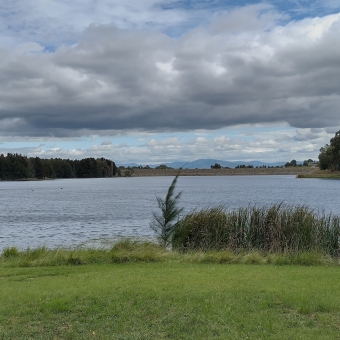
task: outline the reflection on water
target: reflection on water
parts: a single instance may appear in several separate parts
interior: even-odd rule
[[[121,236],[152,237],[153,234],[149,227],[153,211],[157,211],[156,195],[163,197],[173,178],[169,177],[147,177],[141,178],[77,179],[23,182],[0,182],[1,209],[0,214],[0,249],[10,246],[16,246],[20,248],[35,247],[43,245],[48,247],[75,246],[91,240],[116,238]],[[340,186],[340,181],[315,179],[298,180],[293,176],[233,176],[217,177],[179,177],[177,190],[183,192],[180,202],[187,212],[196,208],[221,205],[231,208],[252,205],[267,205],[280,202],[291,204],[304,204],[316,210],[325,209],[325,211],[340,214],[340,199],[337,193]]]

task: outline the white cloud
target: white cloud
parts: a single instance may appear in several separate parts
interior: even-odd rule
[[[61,136],[78,135],[80,131],[100,131],[113,131],[136,129],[147,131],[213,129],[239,124],[273,122],[287,122],[292,126],[306,128],[340,125],[338,110],[340,102],[340,46],[337,41],[340,28],[340,15],[331,15],[323,18],[307,19],[284,26],[272,26],[276,18],[271,9],[267,16],[262,13],[266,6],[249,6],[219,17],[209,26],[192,29],[178,39],[172,39],[162,33],[131,30],[119,30],[109,25],[92,25],[84,31],[79,42],[72,47],[62,46],[54,53],[39,53],[39,45],[26,45],[27,55],[21,51],[0,50],[2,58],[0,92],[0,127],[13,118],[20,120],[20,126],[2,129],[4,135],[50,135]],[[213,26],[230,17],[237,21],[248,17],[258,23],[231,33],[225,28],[216,30]]]
[[[275,148],[281,150],[280,154],[294,152],[304,155],[315,154],[340,124],[338,109],[340,105],[340,45],[338,41],[340,30],[340,13],[288,22],[288,16],[271,5],[264,3],[214,12],[202,2],[196,2],[190,11],[176,1],[164,0],[97,2],[90,0],[72,2],[49,0],[43,2],[14,0],[0,4],[0,59],[0,139],[7,142],[13,139],[36,140],[67,138],[73,139],[82,136],[104,137],[97,146],[66,149],[62,147],[37,148],[31,151],[43,155],[68,155],[72,157],[92,154],[125,159],[161,159],[166,153],[168,160],[202,155],[223,154],[225,158],[249,157],[256,153],[273,157]],[[214,135],[211,131],[225,127],[248,124],[275,124],[285,122],[298,129],[293,135],[277,130],[275,136],[269,135],[244,136]],[[130,131],[135,134],[144,134],[143,141],[132,145],[111,141],[111,136]],[[185,141],[176,137],[163,138],[151,137],[153,132],[197,132]],[[165,34],[172,26],[177,33],[172,38]],[[329,0],[328,7],[337,6]]]
[[[281,125],[259,126],[241,126],[231,129],[217,131],[218,136],[214,137],[207,131],[201,131],[203,136],[188,138],[181,138],[169,135],[165,137],[161,135],[144,134],[141,143],[135,145],[131,142],[123,143],[115,142],[115,140],[105,140],[100,143],[96,143],[86,148],[77,147],[68,149],[61,147],[42,145],[34,147],[19,147],[9,150],[0,144],[0,153],[14,152],[22,153],[31,157],[37,156],[47,158],[55,157],[77,159],[88,157],[105,157],[113,160],[120,164],[132,162],[140,164],[152,164],[176,161],[185,161],[203,158],[213,158],[223,160],[245,161],[256,160],[272,162],[279,161],[284,162],[289,161],[293,158],[302,161],[310,158],[317,159],[320,147],[326,144],[335,135],[323,129],[288,129]],[[255,132],[252,136],[248,132],[251,128]]]

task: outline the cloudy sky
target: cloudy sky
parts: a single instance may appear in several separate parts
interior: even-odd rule
[[[340,0],[269,0],[264,2],[227,0],[114,0],[2,0],[0,6],[0,153],[21,153],[28,156],[72,158],[107,157],[119,163],[134,162],[141,164],[176,161],[188,161],[200,158],[215,158],[223,160],[243,160],[280,161],[316,159],[319,150],[340,128]]]

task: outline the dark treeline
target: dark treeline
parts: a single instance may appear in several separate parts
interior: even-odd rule
[[[96,159],[92,158],[87,158],[80,160],[73,160],[56,158],[52,159],[42,159],[38,157],[31,157],[29,158],[20,154],[14,154],[8,153],[7,156],[0,154],[0,179],[3,180],[38,179],[51,178],[92,178],[111,177],[116,175],[117,171],[116,165],[113,161],[103,158]]]

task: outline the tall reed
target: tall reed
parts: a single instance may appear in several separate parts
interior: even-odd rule
[[[227,249],[235,251],[247,251],[258,250],[273,253],[280,253],[284,252],[297,253],[308,251],[316,251],[336,257],[340,255],[340,218],[334,215],[317,212],[303,205],[291,206],[280,203],[267,207],[250,206],[233,210],[228,210],[223,207],[209,208],[191,212],[182,219],[177,227],[172,240],[173,249],[184,251],[191,250],[220,250]]]

